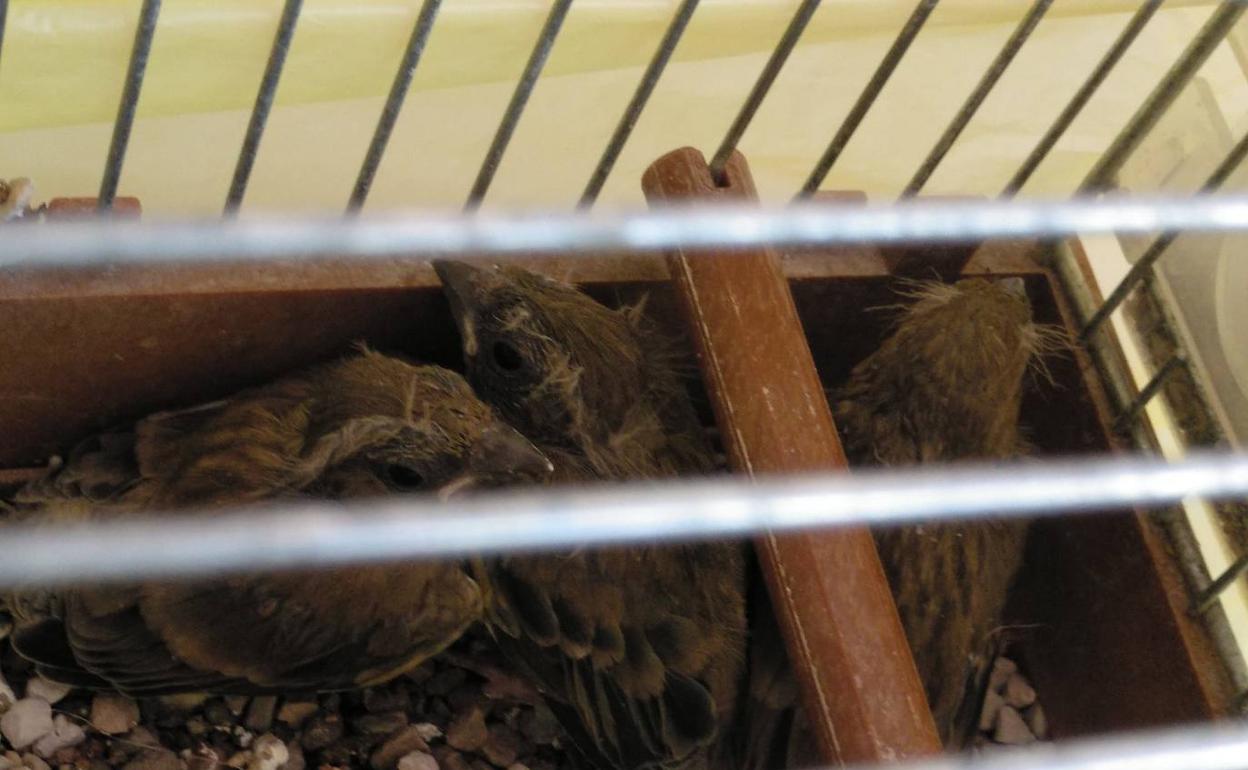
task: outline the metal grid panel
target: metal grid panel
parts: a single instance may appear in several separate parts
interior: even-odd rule
[[[1161,231],[1147,253],[1086,322],[1081,341],[1086,343],[1129,293],[1146,279],[1172,240],[1187,229],[1248,230],[1248,199],[1208,198],[1162,201],[1085,199],[1063,204],[920,204],[853,211],[797,206],[784,210],[707,208],[588,218],[577,215],[330,222],[171,225],[156,227],[96,223],[15,231],[0,268],[105,263],[267,259],[292,254],[364,258],[397,253],[505,254],[540,249],[572,252],[601,249],[925,241],[1028,235]],[[778,528],[963,515],[1071,511],[1109,503],[1159,504],[1194,495],[1248,495],[1248,459],[1228,453],[1168,465],[1148,459],[1034,466],[1023,473],[1035,494],[1020,494],[1020,472],[1002,485],[991,472],[887,474],[861,480],[825,479],[753,487],[724,483],[703,488],[690,484],[628,494],[627,504],[618,493],[519,495],[527,503],[508,527],[526,526],[522,545],[537,547],[653,536],[688,537]],[[479,503],[437,507],[382,502],[366,506],[375,516],[346,516],[328,509],[274,512],[246,525],[250,548],[239,549],[245,533],[225,521],[214,527],[168,518],[150,526],[102,524],[72,532],[14,531],[20,558],[0,566],[0,579],[63,579],[313,563],[358,559],[445,555],[498,547],[485,527],[463,527],[466,515],[480,521]],[[1080,192],[1101,192],[1248,8],[1244,2],[1229,0],[1221,4],[1087,175]],[[1065,758],[1022,754],[1001,766],[1104,767],[1242,767],[1244,732],[1179,733],[1145,744],[1091,744]],[[474,211],[484,199],[572,2],[555,0],[472,187],[465,209]],[[115,197],[160,9],[159,0],[144,0],[100,188],[99,208],[106,211]],[[1159,1],[1142,5],[1007,185],[1005,198],[1020,190],[1159,9]],[[352,214],[362,207],[438,11],[438,0],[425,0],[347,204]],[[856,131],[938,2],[920,1],[797,195],[814,193]],[[921,191],[1052,3],[1036,0],[903,191],[906,197]],[[697,0],[683,0],[582,194],[582,207],[593,203],[697,7]],[[227,215],[240,206],[302,4],[286,0],[226,202]],[[803,0],[710,164],[718,173],[748,127],[819,3]],[[1121,410],[1120,422],[1133,422],[1185,359],[1170,358]],[[1201,192],[1215,192],[1248,153],[1248,136],[1235,145]],[[290,514],[317,523],[306,542],[281,544],[276,538]],[[1209,584],[1194,601],[1200,612],[1248,565],[1248,556]],[[148,565],[126,552],[141,540],[157,559]],[[401,536],[412,515],[421,517],[420,537]],[[67,546],[92,552],[92,558],[61,559]],[[626,503],[637,517],[610,516]],[[0,44],[7,2],[0,0]],[[430,521],[445,534],[430,539]],[[163,537],[171,548],[148,548]],[[1057,480],[1070,494],[1054,496]],[[185,527],[203,529],[189,539]]]

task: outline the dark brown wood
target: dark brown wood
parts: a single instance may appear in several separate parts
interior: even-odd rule
[[[760,538],[755,542],[763,572],[798,678],[806,712],[827,762],[856,762],[893,760],[940,752],[940,745],[870,533],[864,528]],[[668,262],[693,331],[693,341],[733,469],[753,476],[846,468],[846,461],[778,258],[768,249],[724,253],[671,253]],[[686,147],[660,158],[645,173],[642,186],[651,202],[692,198],[756,199],[756,192],[742,157],[735,153],[726,169],[727,185],[716,186],[700,152]]]
[[[979,246],[981,242],[935,243],[912,243],[883,245],[881,250],[890,273],[898,277],[920,280],[934,280],[949,281],[956,280]],[[935,201],[957,201],[980,200],[975,196],[923,196],[920,200]]]
[[[58,220],[76,219],[95,216],[98,212],[98,199],[94,197],[61,197],[52,199],[47,203],[46,216],[51,219]],[[138,219],[141,215],[141,205],[139,199],[134,197],[118,197],[114,199],[111,213],[115,218],[126,219]]]

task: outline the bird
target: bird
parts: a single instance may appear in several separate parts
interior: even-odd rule
[[[745,652],[745,552],[740,543],[715,542],[689,545],[644,545],[497,559],[481,566],[492,600],[486,607],[486,619],[502,650],[532,677],[563,726],[583,764],[601,769],[722,767],[715,754],[736,711]],[[460,333],[467,376],[478,394],[549,457],[556,468],[547,483],[564,484],[710,474],[715,468],[709,446],[668,343],[650,324],[640,306],[611,310],[569,284],[514,266],[489,266],[440,259],[434,263]]]
[[[952,284],[922,283],[906,292],[913,301],[903,310],[890,336],[869,356],[854,367],[847,381],[832,393],[835,422],[851,465],[901,466],[965,460],[990,461],[1018,457],[1027,451],[1018,420],[1027,372],[1060,342],[1060,331],[1034,323],[1022,280],[967,278]],[[955,522],[874,529],[873,533],[938,731],[947,747],[961,747],[977,724],[983,686],[1000,641],[997,635],[1007,594],[1022,564],[1029,521],[1015,518],[967,523]]]
[[[549,473],[551,463],[527,439],[501,421],[457,373],[362,349],[351,355],[211,403],[152,414],[127,427],[88,438],[13,497],[13,517],[37,524],[127,518],[139,513],[181,510],[208,518],[239,504],[314,498],[341,500],[404,493],[450,494]],[[15,623],[11,645],[48,679],[86,688],[113,689],[134,697],[193,692],[240,694],[349,690],[383,683],[442,651],[482,616],[482,590],[461,563],[400,562],[182,581],[160,581],[40,588],[23,585],[2,598]]]

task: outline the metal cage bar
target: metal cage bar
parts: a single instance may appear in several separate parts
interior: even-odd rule
[[[397,121],[443,0],[425,0],[417,17],[368,147],[347,205],[348,214],[355,214],[363,207]]]
[[[869,205],[848,207],[806,202],[780,207],[728,204],[674,206],[641,212],[462,215],[415,217],[401,215],[344,221],[340,218],[274,219],[150,223],[72,222],[37,228],[14,228],[4,234],[7,248],[0,251],[0,269],[75,265],[199,263],[328,258],[351,260],[435,254],[473,256],[531,253],[538,250],[591,259],[596,251],[650,251],[761,246],[820,246],[868,242],[891,243],[979,241],[989,238],[1062,237],[1075,234],[1142,233],[1181,229],[1217,232],[1248,230],[1248,196],[1223,195],[1183,199],[1105,199],[1062,202],[916,201],[889,206]]]
[[[474,211],[479,207],[492,182],[508,145],[557,37],[571,4],[572,0],[555,0],[539,34],[538,39],[530,55],[474,182],[464,207],[466,211]]]
[[[1011,197],[1020,191],[1119,62],[1150,20],[1160,8],[1163,0],[1145,0],[1127,23],[1122,31],[1088,77],[1037,144],[1008,183],[1002,193],[1002,197]]]
[[[465,501],[394,497],[350,503],[315,501],[222,509],[210,517],[173,513],[75,523],[20,523],[0,527],[9,554],[0,563],[0,585],[30,584],[195,575],[400,559],[455,558],[470,554],[541,550],[643,541],[651,543],[852,525],[894,525],[955,518],[968,520],[1094,512],[1116,507],[1165,505],[1193,495],[1215,499],[1248,494],[1248,453],[1194,454],[1174,464],[1148,456],[1117,456],[1015,464],[1003,473],[1001,464],[830,474],[753,482],[741,479],[632,484],[626,488],[542,490],[485,495]]]
[[[902,192],[902,197],[912,197],[918,194],[957,140],[1023,46],[1052,4],[1053,0],[1036,0],[1021,20],[1000,51],[985,71],[979,82],[958,111],[951,122]]]
[[[224,208],[225,216],[232,216],[236,214],[243,200],[259,147],[267,122],[302,7],[302,0],[285,0],[268,58],[237,160]]]
[[[160,0],[144,0],[141,7],[120,101],[113,129],[98,197],[97,209],[102,212],[110,211],[116,193],[135,116],[151,46],[161,5]]]
[[[669,61],[697,7],[699,0],[682,0],[615,129],[582,194],[578,204],[582,208],[589,208],[597,198],[634,127]]]
[[[803,184],[797,196],[798,200],[808,197],[816,192],[848,144],[891,77],[937,4],[939,0],[921,0],[909,17],[869,81]]]
[[[775,80],[819,5],[821,0],[803,0],[777,44],[711,160],[709,165],[711,176],[718,183],[722,183],[726,164]]]
[[[1186,359],[1180,355],[1175,355],[1168,359],[1165,364],[1155,372],[1136,397],[1118,417],[1115,422],[1115,429],[1124,431],[1130,424],[1134,422],[1151,401],[1159,394],[1167,381],[1178,369],[1186,364]]]
[[[0,65],[3,61],[3,48],[8,7],[8,0],[0,0]]]
[[[1248,8],[1243,0],[1223,0],[1180,56],[1146,99],[1121,132],[1094,165],[1078,189],[1078,193],[1090,193],[1105,189],[1113,185],[1117,172],[1178,96],[1183,88],[1199,70]]]
[[[1153,266],[1164,254],[1168,248],[1183,232],[1179,229],[1171,229],[1160,234],[1132,266],[1127,274],[1086,323],[1079,336],[1080,342],[1086,342],[1122,303],[1134,288],[1149,275]],[[1217,191],[1248,156],[1248,133],[1245,133],[1216,168],[1199,191],[1203,196]]]
[[[1209,583],[1193,600],[1193,606],[1192,613],[1197,614],[1203,614],[1213,607],[1223,593],[1241,576],[1248,570],[1248,554],[1242,554],[1221,574]]]

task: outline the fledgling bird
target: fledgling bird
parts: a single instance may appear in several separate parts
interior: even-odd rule
[[[485,612],[502,649],[533,676],[585,761],[600,769],[708,767],[714,738],[725,730],[736,708],[745,647],[744,554],[739,544],[712,544],[584,550],[551,556],[502,558],[485,566],[493,600]],[[699,422],[664,342],[652,332],[638,309],[611,310],[571,286],[522,269],[435,262],[461,334],[468,376],[479,395],[536,444],[554,462],[554,483],[657,478],[710,472],[714,465]]]
[[[905,310],[893,333],[874,353],[855,367],[847,383],[835,393],[834,414],[851,464],[899,466],[933,462],[1000,459],[1018,456],[1024,449],[1019,430],[1020,405],[1027,368],[1056,343],[1054,330],[1034,324],[1021,279],[965,279],[952,285],[926,284],[911,295],[917,300]],[[977,721],[982,681],[991,662],[1007,593],[1021,565],[1029,521],[1010,519],[973,523],[947,523],[876,529],[875,538],[938,730],[947,747],[960,746]]]
[[[37,521],[122,517],[141,512],[197,507],[205,517],[222,507],[265,500],[342,499],[397,493],[446,492],[550,472],[549,460],[477,398],[460,375],[434,366],[419,366],[366,350],[346,358],[207,405],[151,415],[124,432],[107,433],[82,442],[66,460],[16,495],[17,516]],[[231,694],[352,689],[382,683],[443,650],[481,617],[480,586],[455,562],[383,564],[205,580],[20,590],[4,598],[15,621],[12,645],[48,678],[77,686],[115,688],[135,697],[191,691]]]

